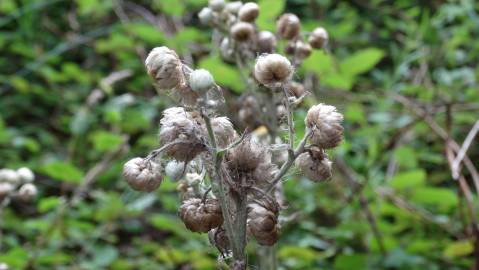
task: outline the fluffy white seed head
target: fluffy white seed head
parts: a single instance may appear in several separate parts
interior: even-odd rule
[[[275,36],[272,32],[268,31],[262,31],[258,33],[257,39],[258,51],[261,53],[271,53],[276,49],[277,41]]]
[[[208,4],[210,8],[214,11],[219,12],[223,10],[225,6],[225,1],[223,0],[209,0]]]
[[[198,14],[198,17],[201,23],[205,25],[209,25],[213,19],[214,17],[214,15],[212,9],[208,7],[204,7]]]
[[[149,54],[145,61],[145,65],[148,73],[155,81],[159,88],[163,90],[176,88],[184,83],[184,75],[182,69],[182,64],[176,52],[164,46],[154,48]]]
[[[38,192],[36,187],[34,184],[30,183],[27,183],[23,185],[19,188],[18,195],[20,199],[25,201],[29,201],[35,198],[36,197]]]
[[[285,57],[281,55],[277,54],[264,54],[259,56],[256,62],[254,69],[254,74],[256,79],[262,84],[266,86],[271,88],[278,87],[286,83],[291,79],[293,72],[293,68],[289,60]]]
[[[298,168],[305,177],[315,182],[328,180],[332,174],[332,162],[327,158],[326,154],[324,154],[318,149],[313,149],[313,150],[300,154],[296,160],[295,163]]]
[[[10,183],[4,182],[0,182],[0,201],[2,200],[10,194],[15,188],[15,186]]]
[[[185,164],[184,162],[180,162],[175,160],[172,160],[168,162],[165,168],[165,172],[168,177],[173,181],[178,181],[182,176],[185,169]]]
[[[189,76],[189,84],[192,90],[197,92],[201,94],[204,94],[213,87],[215,86],[215,82],[213,77],[210,72],[204,69],[197,69],[199,70],[194,70]]]
[[[299,18],[295,15],[290,13],[285,13],[287,14],[284,14],[278,19],[277,24],[277,32],[282,38],[287,39],[292,39],[298,35],[300,31],[300,22]]]
[[[235,2],[230,2],[226,4],[225,9],[228,12],[234,15],[238,14],[239,11],[243,4],[241,1],[233,1]]]
[[[332,148],[337,146],[342,141],[343,135],[343,126],[342,128],[343,115],[336,110],[336,107],[329,105],[321,104],[312,106],[308,111],[305,121],[306,126],[313,128],[313,132],[311,138],[311,142],[316,145],[322,148]]]
[[[245,3],[239,10],[238,14],[238,18],[242,21],[249,22],[253,22],[258,17],[259,13],[259,7],[256,3],[252,2],[247,2],[249,3]]]
[[[0,172],[0,182],[6,182],[15,185],[19,184],[21,181],[20,177],[16,171],[11,169],[1,169]]]
[[[25,183],[29,183],[33,182],[35,177],[33,173],[30,169],[26,167],[24,167],[17,169],[17,173],[20,178],[21,181]]]
[[[123,175],[131,188],[137,190],[137,191],[150,192],[158,188],[162,181],[161,168],[159,164],[151,161],[147,161],[141,157],[137,157],[130,160],[124,164],[123,171]]]
[[[314,48],[319,49],[324,48],[327,44],[329,37],[328,32],[322,27],[318,27],[313,30],[308,39],[309,44]]]
[[[237,22],[231,27],[230,32],[231,36],[237,41],[240,42],[244,42],[249,40],[253,37],[254,33],[254,28],[252,24],[251,23],[243,22]]]

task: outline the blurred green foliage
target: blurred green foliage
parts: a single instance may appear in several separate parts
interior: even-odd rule
[[[206,236],[187,231],[176,214],[179,199],[175,191],[176,184],[167,180],[156,193],[140,194],[129,189],[120,174],[123,162],[130,157],[143,155],[157,146],[157,127],[162,109],[173,104],[169,96],[157,95],[144,69],[142,60],[152,47],[164,45],[174,49],[193,65],[209,69],[219,83],[236,95],[245,90],[239,71],[233,66],[223,63],[210,42],[210,29],[199,25],[196,14],[207,1],[183,0],[124,1],[116,0],[1,0],[0,6],[0,167],[18,168],[26,165],[35,171],[40,192],[38,200],[30,205],[14,204],[3,210],[0,224],[1,234],[0,260],[14,269],[215,269],[217,252],[207,244]],[[444,143],[421,118],[398,102],[394,95],[406,96],[431,113],[433,119],[451,133],[451,138],[461,143],[479,116],[479,62],[479,4],[472,0],[442,1],[400,1],[260,0],[261,14],[258,20],[259,28],[274,30],[276,17],[285,11],[299,14],[306,32],[321,24],[330,34],[329,51],[316,51],[297,72],[297,78],[312,76],[321,82],[315,92],[316,99],[336,105],[345,115],[345,143],[333,154],[342,158],[364,185],[362,192],[376,221],[386,253],[382,253],[364,211],[364,207],[342,174],[336,168],[333,181],[325,184],[313,184],[292,174],[284,186],[290,207],[284,211],[285,215],[299,214],[284,227],[278,250],[280,269],[468,269],[474,264],[474,249],[464,197],[452,179],[444,153]],[[96,177],[85,198],[65,207],[65,203],[100,162],[107,160],[106,165]],[[472,146],[468,153],[471,160],[478,166],[479,149]],[[378,195],[378,187],[389,189],[394,199]],[[301,130],[304,111],[296,114],[297,126]],[[254,245],[249,245],[250,261],[256,263]],[[106,79],[120,73],[127,74],[116,82]],[[473,205],[478,207],[477,192],[473,188]],[[312,97],[306,104],[318,102]],[[399,204],[397,200],[405,202],[409,207]],[[472,186],[467,170],[465,176]]]

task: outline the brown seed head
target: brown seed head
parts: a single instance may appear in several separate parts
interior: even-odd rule
[[[259,7],[256,3],[252,2],[248,2],[243,5],[242,6],[239,10],[238,14],[238,18],[242,21],[247,22],[252,22],[258,17],[259,13]]]
[[[155,162],[147,161],[144,158],[137,157],[130,160],[124,164],[123,171],[123,175],[130,187],[135,190],[140,191],[146,192],[150,192],[158,188],[162,181],[161,168],[159,164]]]
[[[319,27],[315,29],[314,29],[312,33],[310,35],[308,39],[309,44],[314,48],[316,49],[320,49],[324,48],[327,44],[329,37],[327,32],[324,28],[320,27]]]
[[[192,198],[182,202],[180,209],[180,217],[188,229],[194,232],[207,232],[212,229],[221,226],[223,223],[223,218],[221,210],[219,203],[216,199],[206,199],[204,203],[200,198]]]
[[[289,60],[285,57],[281,55],[277,54],[264,54],[258,57],[254,69],[254,74],[256,79],[262,84],[266,86],[271,88],[278,87],[286,83],[291,79],[293,72],[293,68]]]
[[[341,143],[343,136],[343,126],[342,128],[343,115],[336,110],[336,107],[329,105],[319,104],[309,108],[305,121],[306,126],[313,128],[313,132],[311,138],[311,142],[316,145],[322,148],[331,148],[335,147]]]
[[[291,39],[295,37],[299,34],[300,30],[300,22],[299,18],[295,15],[290,13],[286,13],[281,16],[278,20],[276,26],[277,24],[277,32],[282,38],[287,39]]]
[[[237,22],[231,27],[230,32],[231,36],[237,41],[240,42],[244,42],[250,40],[253,36],[255,31],[253,26],[251,23],[243,22]]]
[[[305,177],[315,182],[328,180],[332,176],[332,172],[331,166],[332,162],[328,159],[326,154],[322,152],[319,148],[315,147],[306,152],[299,155],[295,162],[296,165]]]

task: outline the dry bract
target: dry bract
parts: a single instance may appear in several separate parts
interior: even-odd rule
[[[238,15],[238,18],[242,21],[248,22],[252,22],[258,17],[259,13],[259,7],[256,3],[250,2],[246,3],[239,9]]]
[[[145,61],[145,65],[147,69],[149,75],[154,78],[155,81],[159,88],[163,90],[168,89],[172,89],[184,84],[184,75],[182,69],[182,64],[176,52],[166,47],[162,46],[153,49],[149,54]]]
[[[253,141],[251,137],[247,137],[238,145],[227,152],[226,157],[228,167],[234,169],[238,171],[251,171],[258,167],[260,163],[262,163],[266,160],[270,159],[269,155],[264,147],[258,143]]]
[[[208,233],[209,242],[217,248],[222,254],[226,254],[229,252],[230,248],[230,243],[225,230],[221,227],[211,229]]]
[[[306,126],[313,128],[313,132],[311,138],[311,142],[316,145],[322,148],[332,148],[337,146],[342,141],[343,133],[343,129],[342,125],[343,117],[341,113],[337,112],[336,107],[329,105],[319,104],[309,108],[305,121]]]
[[[261,202],[253,202],[248,205],[248,210],[247,229],[249,234],[253,236],[260,245],[265,245],[269,246],[274,245],[277,241],[279,237],[279,233],[278,214],[279,214],[277,205],[274,205],[270,202],[263,201]]]
[[[319,149],[314,146],[312,149],[306,152],[299,155],[295,162],[296,165],[304,176],[311,180],[315,182],[322,181],[326,180],[330,178],[332,174],[331,170],[332,170],[331,166],[332,162],[327,158],[326,154]]]
[[[200,198],[191,198],[183,202],[180,208],[180,216],[186,227],[190,230],[194,232],[207,232],[212,229],[221,226],[223,223],[223,218],[220,206],[216,199],[206,199],[204,203]]]
[[[315,28],[308,38],[309,44],[314,48],[319,49],[323,48],[327,45],[328,39],[328,35],[327,31],[323,28],[321,27],[317,27],[319,28]]]
[[[162,181],[161,169],[160,165],[155,162],[146,161],[146,160],[140,157],[137,157],[130,160],[124,164],[123,171],[123,175],[130,187],[138,191],[150,192],[158,188]]]
[[[291,78],[293,73],[293,69],[291,64],[289,60],[285,57],[281,55],[277,54],[264,54],[259,56],[256,62],[254,69],[254,74],[256,79],[261,83],[266,86],[271,88],[278,87],[288,82]]]
[[[253,37],[254,33],[254,28],[252,24],[251,23],[243,22],[237,22],[231,27],[230,32],[231,36],[237,41],[239,42],[243,42],[249,40]]]
[[[295,15],[290,13],[285,13],[287,14],[284,14],[278,19],[277,24],[277,32],[282,38],[287,39],[291,39],[295,37],[299,34],[300,30],[300,22],[299,18]]]
[[[289,83],[287,88],[289,95],[298,98],[304,95],[306,92],[303,84],[296,82],[293,81]]]

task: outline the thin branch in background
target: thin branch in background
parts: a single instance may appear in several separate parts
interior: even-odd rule
[[[451,168],[452,170],[454,179],[458,179],[460,171],[459,170],[460,163],[462,162],[466,154],[466,153],[470,146],[474,138],[478,132],[479,130],[479,119],[474,125],[468,134],[461,147],[455,159],[453,160]]]

